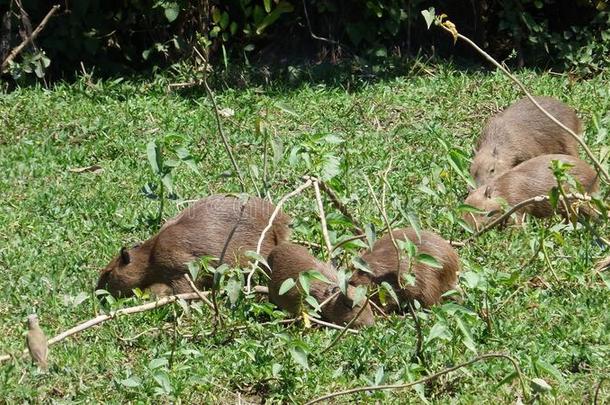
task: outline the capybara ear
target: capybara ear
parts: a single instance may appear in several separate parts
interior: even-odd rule
[[[492,191],[491,187],[487,186],[486,186],[485,190],[484,195],[486,198],[491,198],[492,196]]]
[[[122,265],[128,265],[130,262],[130,256],[128,250],[124,247],[122,247],[120,251],[120,261]]]

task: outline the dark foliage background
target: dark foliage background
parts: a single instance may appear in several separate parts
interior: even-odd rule
[[[462,32],[475,40],[495,56],[514,66],[531,65],[564,69],[587,75],[603,70],[610,57],[610,15],[606,10],[606,2],[597,0],[445,0],[437,1],[415,0],[234,0],[218,1],[77,0],[63,0],[60,14],[53,18],[33,46],[16,59],[10,71],[16,80],[28,74],[66,78],[81,70],[81,62],[86,66],[95,66],[96,73],[103,75],[155,69],[180,61],[191,54],[193,45],[209,46],[211,54],[222,65],[256,62],[275,65],[286,61],[333,62],[355,57],[374,64],[389,56],[411,56],[421,52],[445,57],[457,52],[460,56],[473,57],[466,49],[457,48],[439,31],[427,30],[420,11],[434,5],[437,14],[446,13]],[[29,34],[56,1],[38,0],[0,0],[1,29],[0,56],[3,61],[10,50]]]

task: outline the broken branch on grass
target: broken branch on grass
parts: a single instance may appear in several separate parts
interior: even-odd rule
[[[8,66],[14,59],[18,55],[22,52],[24,48],[30,44],[40,33],[43,30],[50,19],[60,8],[60,5],[54,5],[45,16],[43,19],[29,37],[25,38],[18,46],[13,49],[2,63],[0,70],[4,72]]]
[[[323,204],[320,191],[319,183],[318,179],[313,179],[313,184],[321,223],[322,232],[328,255],[327,259],[328,263],[331,259],[333,249],[330,241],[325,215]]]
[[[297,188],[291,192],[282,197],[278,202],[275,209],[269,219],[267,226],[263,230],[261,234],[257,243],[256,252],[257,255],[260,255],[262,244],[266,234],[272,226],[275,219],[284,203],[290,198],[300,193],[307,188],[312,185],[312,179],[307,177],[306,181]],[[253,263],[247,277],[246,289],[246,293],[250,294],[252,290],[251,287],[251,280],[256,270],[259,263],[257,258]]]
[[[356,233],[365,234],[361,224],[353,216],[348,210],[331,188],[324,182],[319,180],[319,184],[321,189],[327,194],[331,201],[334,206],[346,217],[350,220]]]
[[[457,32],[455,25],[448,20],[443,21],[437,20],[437,25],[439,25],[456,39],[458,38],[465,42],[473,48],[486,59],[499,69],[513,81],[522,91],[526,96],[536,107],[540,111],[548,118],[565,131],[581,145],[585,151],[587,155],[595,165],[598,171],[602,173],[606,183],[610,185],[610,175],[608,172],[597,159],[589,148],[585,141],[572,130],[552,115],[539,104],[526,88],[507,68],[503,66],[471,40],[467,37]]]
[[[522,373],[517,360],[513,357],[502,353],[489,353],[478,356],[471,360],[443,370],[410,383],[400,384],[393,384],[361,387],[340,391],[334,392],[307,402],[305,405],[309,405],[329,400],[329,399],[344,395],[360,392],[385,390],[390,389],[404,389],[427,382],[454,371],[480,361],[495,358],[503,358],[509,360],[512,364],[517,374],[520,381],[523,396],[527,399],[527,393]]]
[[[314,323],[334,329],[343,330],[350,333],[355,334],[360,333],[356,330],[352,329],[348,329],[348,328],[318,319],[317,318],[309,317],[309,320]]]
[[[203,71],[203,77],[202,82],[207,93],[212,103],[218,131],[236,174],[240,183],[241,193],[245,192],[245,182],[233,153],[232,149],[224,132],[221,122],[219,108],[215,100],[214,94],[207,81],[207,70],[208,60],[201,54],[197,48],[194,48],[195,51],[205,64]]]
[[[63,332],[48,340],[48,344],[49,346],[59,342],[73,335],[97,325],[122,315],[128,315],[147,311],[170,304],[179,300],[199,300],[200,298],[199,294],[195,293],[185,293],[168,296],[155,301],[140,305],[116,310],[107,314],[101,315],[81,323]],[[11,355],[0,356],[0,362],[11,358]],[[26,348],[22,353],[22,355],[27,355],[28,351]],[[201,294],[206,295],[209,293],[207,292],[201,292]]]
[[[483,228],[472,235],[462,242],[462,246],[470,242],[479,236],[505,221],[510,216],[517,211],[529,205],[546,201],[550,201],[550,197],[547,195],[540,195],[520,202],[512,207],[506,212],[490,222]],[[587,202],[591,202],[591,197],[587,195],[583,195],[578,193],[565,194],[565,197],[569,200],[575,200]],[[559,196],[559,200],[563,200],[564,196]]]

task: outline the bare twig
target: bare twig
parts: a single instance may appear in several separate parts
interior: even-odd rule
[[[32,33],[31,35],[21,42],[18,46],[13,49],[2,63],[0,70],[3,72],[19,53],[36,38],[45,27],[48,22],[53,15],[60,9],[60,5],[54,5],[45,16],[40,23]]]
[[[269,219],[267,226],[262,231],[258,241],[256,251],[257,255],[260,255],[262,244],[266,234],[272,226],[275,219],[284,203],[290,198],[300,193],[307,188],[312,185],[312,180],[308,177],[306,181],[297,188],[280,199],[277,204],[275,209]],[[252,265],[247,278],[246,289],[246,293],[249,294],[251,293],[251,280],[254,274],[259,263],[258,258]]]
[[[197,48],[193,48],[205,64],[203,71],[204,71],[202,83],[212,103],[218,131],[237,176],[240,183],[241,192],[245,192],[245,182],[233,153],[232,149],[224,132],[222,126],[219,109],[215,100],[214,94],[207,81],[207,66],[208,62],[207,58],[203,56]]]
[[[596,387],[592,404],[595,405],[597,405],[598,404],[599,394],[601,387],[603,383],[606,378],[605,377],[601,377]]]
[[[416,313],[411,302],[407,302],[407,305],[415,326],[417,337],[416,346],[414,356],[418,361],[422,361],[422,356],[421,356],[423,345],[423,334],[421,330],[421,326],[420,319],[418,318]]]
[[[309,31],[312,38],[318,40],[336,45],[340,45],[337,41],[330,39],[318,36],[317,35],[313,33],[311,26],[309,17],[306,5],[306,0],[302,0],[303,5],[304,13]]]
[[[181,299],[186,300],[196,300],[201,299],[197,293],[185,293],[181,294],[168,296],[155,301],[140,305],[121,309],[93,318],[63,332],[48,340],[48,344],[49,346],[59,342],[73,335],[109,320],[113,319],[121,315],[128,315],[147,311],[176,302],[176,301]],[[10,359],[11,355],[0,356],[0,361]],[[28,353],[27,349],[21,354],[25,355]],[[202,292],[203,295],[207,295],[207,292]]]
[[[446,21],[439,24],[445,31],[467,43],[486,59],[499,69],[513,81],[522,91],[526,96],[536,107],[540,111],[548,118],[565,131],[569,133],[583,148],[587,155],[602,174],[606,183],[610,183],[610,175],[608,172],[597,159],[582,138],[543,108],[529,92],[526,88],[507,68],[503,66],[466,36],[459,34],[455,28],[455,25],[449,21]]]
[[[369,298],[368,295],[364,303],[360,309],[354,317],[346,324],[344,329],[340,332],[337,335],[329,345],[324,349],[320,352],[320,355],[324,354],[332,348],[348,330],[351,330],[349,328],[360,316],[365,309],[366,309],[369,302]]]
[[[560,281],[557,276],[551,262],[546,248],[544,242],[544,237],[541,242],[541,249],[543,253],[544,258],[558,286],[560,283]]]
[[[338,197],[330,187],[323,181],[319,181],[320,188],[327,194],[331,201],[334,206],[346,217],[350,220],[356,233],[364,234],[362,226],[356,218],[347,210],[346,206],[342,203]]]
[[[358,334],[359,333],[357,330],[345,328],[345,327],[321,320],[316,318],[310,317],[309,316],[309,320],[314,323],[334,329],[343,330],[345,330],[350,333],[354,334]]]
[[[375,193],[369,180],[367,176],[365,176],[366,182],[376,205],[381,213],[385,223],[388,230],[389,235],[395,250],[397,261],[397,278],[399,287],[402,287],[400,271],[401,256],[401,252],[399,247],[393,234],[390,223],[388,219],[386,211],[384,206],[382,206]]]
[[[343,245],[352,241],[353,241],[366,238],[366,235],[364,234],[359,234],[345,239],[336,244],[333,248],[333,252]]]
[[[314,179],[313,182],[320,220],[321,224],[322,232],[327,251],[327,261],[331,260],[332,251],[333,251],[328,232],[324,209],[320,191],[319,183],[317,179]]]
[[[478,231],[462,242],[462,246],[470,242],[482,234],[502,223],[511,215],[522,208],[532,204],[548,201],[551,199],[546,195],[540,195],[520,202],[512,207],[507,211],[487,224],[485,227]],[[570,200],[576,200],[588,202],[591,201],[591,196],[575,193],[564,195]],[[559,199],[563,199],[564,197],[560,195]]]
[[[220,315],[216,313],[217,309],[214,304],[207,299],[203,294],[196,286],[189,275],[185,273],[184,277],[187,281],[192,289],[205,304],[209,307],[215,312],[215,316],[219,316]]]
[[[360,392],[369,391],[375,391],[391,389],[404,389],[427,382],[454,371],[480,361],[492,358],[501,358],[508,359],[513,365],[518,375],[521,385],[522,393],[525,398],[526,394],[526,391],[522,373],[517,360],[511,356],[499,353],[491,353],[478,356],[471,360],[443,370],[410,383],[400,384],[394,384],[360,387],[331,393],[307,402],[305,405],[309,405],[329,400],[329,399],[344,395]]]

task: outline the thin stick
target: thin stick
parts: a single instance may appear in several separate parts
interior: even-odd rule
[[[102,315],[96,317],[81,323],[63,332],[48,340],[48,344],[49,346],[59,342],[73,335],[109,320],[113,319],[121,315],[128,315],[147,311],[170,304],[180,299],[187,300],[196,300],[201,299],[197,293],[184,293],[182,294],[167,296],[155,301],[140,305],[121,309]],[[0,356],[0,361],[10,359],[11,355]],[[21,354],[27,355],[28,351],[27,349]],[[201,293],[207,295],[208,291]]]
[[[367,176],[365,174],[365,178],[367,185],[376,205],[381,213],[387,228],[391,240],[394,247],[397,259],[397,275],[398,283],[399,287],[402,287],[400,274],[400,270],[401,256],[400,249],[395,239],[387,216],[385,209],[381,204],[375,194],[371,184]]]
[[[328,232],[324,209],[321,197],[320,189],[319,184],[317,178],[313,182],[318,209],[322,230],[323,236],[327,251],[327,261],[329,262],[331,258],[331,253],[333,251]]]
[[[188,274],[184,273],[184,277],[187,281],[188,282],[192,289],[205,304],[213,310],[215,310],[213,303],[209,300],[203,294],[196,286]]]
[[[599,403],[598,400],[600,390],[603,382],[604,382],[605,378],[606,377],[601,377],[595,389],[595,391],[593,401],[593,405],[597,405]]]
[[[318,40],[332,44],[336,45],[340,45],[337,41],[322,37],[318,36],[317,35],[313,33],[311,26],[309,17],[306,5],[306,0],[302,0],[303,5],[304,13],[309,31],[312,38]]]
[[[485,227],[478,231],[462,242],[462,246],[470,242],[482,234],[500,224],[516,211],[526,206],[550,200],[549,196],[545,195],[540,195],[520,202],[512,207],[506,212],[489,223]],[[591,197],[586,195],[578,194],[568,194],[564,195],[570,200],[576,200],[588,202],[591,201]],[[565,197],[559,196],[560,200]]]
[[[266,234],[272,226],[275,219],[284,203],[290,198],[300,193],[307,188],[312,185],[312,179],[307,177],[306,181],[297,188],[280,199],[277,204],[275,209],[272,214],[266,227],[262,231],[258,241],[256,251],[257,255],[260,255],[260,253],[263,241]],[[252,290],[251,287],[251,280],[254,274],[259,263],[258,258],[253,264],[247,278],[246,289],[246,293],[250,294]]]
[[[317,319],[318,318],[309,317],[309,320],[314,323],[334,329],[342,330],[346,330],[348,332],[353,334],[357,334],[360,333],[356,330],[352,329],[348,329],[342,326],[338,325],[328,322]]]
[[[24,48],[30,44],[40,33],[45,27],[48,22],[53,15],[60,9],[60,5],[54,5],[45,16],[38,26],[35,29],[30,36],[25,39],[16,47],[11,51],[7,57],[2,63],[0,70],[3,72],[18,54],[22,52]]]
[[[415,325],[417,337],[416,345],[416,349],[414,354],[414,358],[421,362],[421,354],[423,346],[423,335],[421,329],[421,324],[419,319],[415,311],[411,302],[407,302],[407,306],[409,307],[409,311],[411,315]]]
[[[329,345],[324,349],[320,352],[320,355],[324,354],[332,348],[348,330],[351,330],[349,328],[360,316],[365,309],[366,309],[369,302],[369,298],[368,295],[364,303],[360,309],[354,317],[346,324],[344,329],[340,332],[337,335]]]
[[[522,91],[531,102],[535,105],[538,110],[544,114],[547,118],[551,119],[554,123],[567,132],[582,146],[586,153],[598,170],[598,171],[602,173],[606,183],[610,183],[610,175],[597,159],[587,145],[583,139],[548,112],[539,104],[520,81],[503,66],[466,36],[458,33],[457,30],[454,31],[444,24],[449,22],[455,30],[455,26],[449,21],[441,22],[439,25],[446,31],[470,45],[472,47],[486,59],[499,69],[513,81]]]
[[[362,226],[356,218],[349,212],[345,206],[331,188],[323,181],[319,181],[319,184],[322,190],[327,194],[331,201],[334,206],[346,217],[350,220],[353,225],[355,231],[360,234],[364,234]]]
[[[558,285],[560,284],[560,281],[557,276],[551,262],[547,252],[547,250],[544,243],[544,238],[542,238],[541,243],[541,249],[546,262],[554,278]]]
[[[195,51],[204,62],[204,72],[202,81],[205,89],[212,103],[218,131],[237,176],[240,183],[241,192],[245,192],[245,182],[242,174],[238,166],[231,147],[223,130],[218,107],[216,103],[214,95],[207,81],[207,69],[208,63],[207,59],[201,54],[197,48],[194,48]]]
[[[471,360],[443,370],[410,383],[381,385],[375,386],[360,387],[332,393],[326,395],[307,402],[305,405],[309,405],[327,400],[331,398],[354,393],[368,391],[376,391],[390,389],[402,389],[407,388],[427,382],[454,371],[482,360],[493,358],[503,358],[511,361],[519,377],[524,398],[526,394],[522,373],[517,360],[511,356],[499,353],[490,353],[488,354],[480,355]]]

